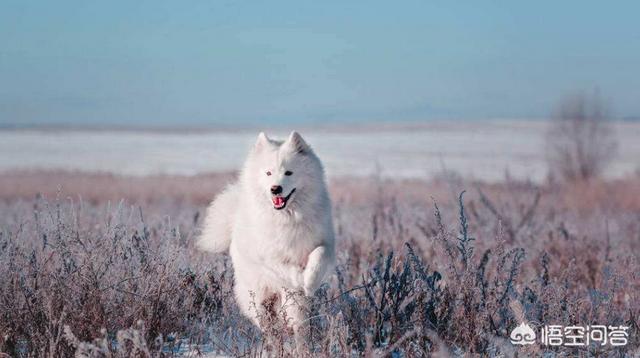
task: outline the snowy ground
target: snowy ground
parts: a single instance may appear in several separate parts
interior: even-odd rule
[[[494,121],[484,122],[433,123],[425,125],[354,129],[309,129],[301,131],[322,158],[330,176],[360,176],[375,173],[377,164],[383,176],[422,178],[435,176],[446,170],[454,171],[468,177],[490,181],[498,181],[504,178],[506,173],[516,178],[539,181],[546,177],[544,142],[547,123],[543,122]],[[10,130],[0,132],[0,171],[15,169],[58,169],[107,172],[130,175],[168,174],[191,175],[209,172],[226,172],[238,169],[258,130],[193,132],[185,133],[130,131],[70,131]],[[619,123],[616,128],[619,140],[619,154],[607,173],[608,177],[620,177],[636,171],[640,166],[640,123]],[[275,136],[286,136],[286,130],[268,134]]]

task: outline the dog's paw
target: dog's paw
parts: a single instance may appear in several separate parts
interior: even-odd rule
[[[319,286],[318,282],[316,282],[316,277],[313,277],[313,275],[305,275],[303,285],[305,296],[310,297],[314,296],[315,293]]]
[[[304,292],[305,296],[310,297],[314,296],[315,292],[315,289],[306,285],[304,285]]]

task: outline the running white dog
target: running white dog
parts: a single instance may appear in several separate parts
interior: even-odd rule
[[[326,187],[323,168],[320,160],[297,132],[292,132],[286,141],[271,140],[263,133],[259,134],[256,144],[250,152],[238,181],[230,185],[216,197],[207,210],[202,235],[198,243],[200,249],[212,252],[223,252],[229,249],[235,273],[235,292],[238,303],[244,314],[259,325],[255,308],[271,301],[283,306],[292,328],[296,330],[306,318],[305,307],[286,301],[287,295],[293,292],[299,292],[311,297],[321,283],[326,273],[333,267],[335,259],[334,238],[330,199]]]

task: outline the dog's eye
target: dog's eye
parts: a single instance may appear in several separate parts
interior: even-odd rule
[[[271,171],[267,171],[266,174],[267,176],[271,176],[272,175]]]
[[[287,176],[289,176],[293,174],[293,172],[289,171],[285,171],[284,175],[285,174]]]

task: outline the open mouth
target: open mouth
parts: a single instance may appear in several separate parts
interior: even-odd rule
[[[276,210],[280,210],[285,208],[288,201],[296,189],[294,188],[288,195],[284,197],[280,195],[272,196],[272,200],[274,207]]]

